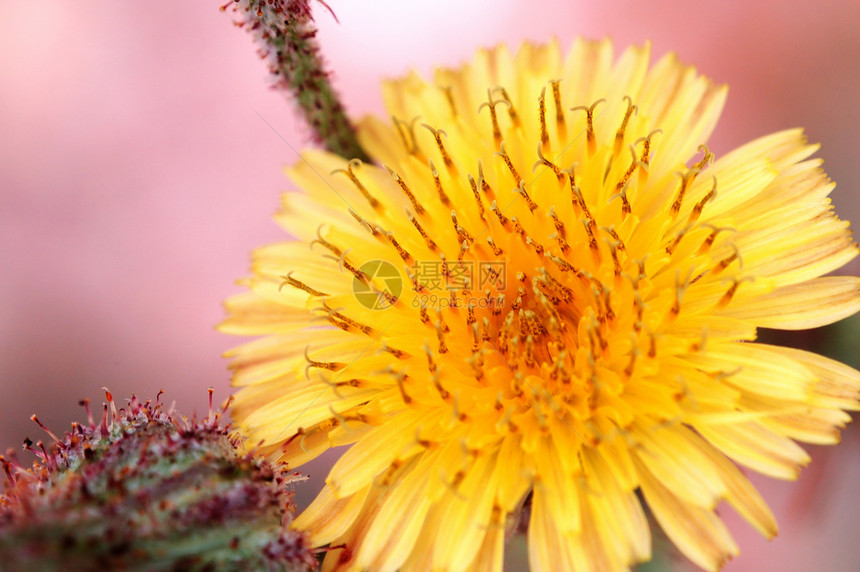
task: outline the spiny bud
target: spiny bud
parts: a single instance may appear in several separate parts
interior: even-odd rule
[[[166,410],[158,395],[154,403],[132,397],[125,408],[118,409],[108,390],[101,423],[94,422],[86,399],[87,424],[74,424],[61,440],[33,418],[55,440],[50,446],[25,440],[25,446],[39,457],[30,469],[23,468],[11,453],[0,457],[9,483],[0,498],[0,570],[186,570],[190,571],[309,570],[317,564],[304,535],[289,529],[295,508],[287,485],[303,478],[298,474],[253,457],[221,421],[224,410],[213,412],[211,388],[207,419],[181,417],[171,408]]]

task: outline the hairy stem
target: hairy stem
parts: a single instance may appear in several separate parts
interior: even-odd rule
[[[221,7],[225,11],[231,5],[240,18],[236,24],[252,33],[260,45],[260,55],[268,59],[270,71],[275,78],[275,88],[290,93],[313,132],[314,140],[330,151],[349,159],[356,158],[366,162],[370,161],[357,140],[356,133],[330,80],[330,74],[325,68],[316,39],[317,30],[314,25],[309,0],[235,0]],[[324,7],[329,8],[324,2],[318,0]]]

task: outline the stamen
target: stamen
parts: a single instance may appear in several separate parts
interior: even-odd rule
[[[411,272],[411,267],[404,267],[405,272],[411,283],[414,292],[426,292],[427,290],[425,285],[419,281],[416,273]]]
[[[703,170],[713,162],[714,156],[710,151],[706,144],[702,144],[698,147],[698,151],[703,153],[703,158],[697,163],[691,167],[691,170],[695,170],[697,173]]]
[[[538,256],[543,256],[545,249],[543,245],[535,241],[529,236],[525,234],[525,242],[527,246],[533,249]]]
[[[442,385],[440,381],[440,375],[438,371],[433,371],[432,381],[436,390],[437,390],[440,395],[441,399],[445,402],[449,404],[451,403],[452,399],[450,392],[445,389]]]
[[[502,142],[502,137],[498,122],[495,106],[500,103],[506,103],[510,109],[511,105],[507,100],[498,100],[494,101],[490,89],[487,90],[488,101],[481,104],[478,109],[479,114],[484,107],[489,108],[492,124],[493,136],[495,144],[498,146]]]
[[[545,114],[546,110],[545,105],[545,86],[541,91],[539,99],[539,112],[541,145],[545,148],[549,149],[549,136],[547,128]]]
[[[424,207],[419,203],[403,179],[392,169],[383,163],[383,166],[398,184],[411,202],[416,213],[419,215],[423,214],[425,211]]]
[[[537,145],[537,152],[539,159],[533,166],[533,174],[539,165],[543,165],[551,169],[555,174],[560,184],[563,182],[564,175],[560,168],[556,165],[547,159],[543,154],[541,145]]]
[[[436,252],[439,249],[435,242],[429,236],[416,217],[409,211],[408,207],[403,207],[409,219],[415,227],[424,240],[428,248],[432,251]]]
[[[572,204],[576,207],[584,214],[587,219],[593,219],[593,218],[589,210],[579,187],[572,184],[571,186],[572,200]]]
[[[325,224],[319,224],[317,231],[317,238],[309,243],[309,246],[312,248],[316,244],[320,244],[331,252],[338,257],[342,255],[342,250],[337,247],[322,237],[321,231]]]
[[[605,230],[612,238],[618,246],[618,250],[621,252],[627,252],[627,248],[624,243],[618,235],[614,228],[602,226],[600,230]]]
[[[562,140],[566,139],[566,132],[564,115],[564,111],[562,107],[560,90],[559,85],[561,80],[551,80],[550,83],[552,87],[555,108],[556,110],[556,122],[559,133],[559,138]]]
[[[590,106],[578,106],[571,108],[571,111],[575,111],[582,110],[586,112],[587,142],[587,147],[589,155],[593,155],[596,151],[596,140],[593,123],[593,112],[597,105],[606,101],[605,99],[601,98]]]
[[[331,172],[332,175],[342,173],[346,175],[359,191],[368,201],[374,210],[379,210],[382,204],[374,197],[370,193],[366,188],[359,180],[353,171],[353,167],[360,167],[363,163],[358,159],[351,159],[347,165],[347,169],[337,169]]]
[[[554,239],[557,241],[562,252],[565,253],[569,250],[570,246],[566,239],[559,233],[557,232],[550,235],[550,239]]]
[[[414,132],[414,124],[419,118],[418,116],[414,117],[411,121],[407,122],[392,116],[392,119],[400,137],[404,147],[409,154],[418,157],[420,154]]]
[[[447,132],[441,129],[436,129],[427,124],[422,124],[422,126],[429,130],[433,134],[441,156],[445,165],[449,170],[456,171],[453,161],[442,143],[441,136],[444,135],[447,139]]]
[[[609,245],[611,256],[613,260],[614,274],[617,279],[621,277],[622,269],[620,261],[618,255],[618,248],[616,243],[606,240],[607,244]]]
[[[445,192],[442,186],[438,171],[436,169],[432,159],[430,159],[429,164],[432,176],[434,180],[436,189],[440,200],[444,205],[449,206],[451,203],[449,198]]]
[[[305,370],[305,375],[307,378],[309,369],[316,368],[332,371],[337,371],[346,367],[347,363],[335,362],[321,362],[313,360],[309,356],[309,346],[306,346],[304,350],[304,357],[307,363]]]
[[[548,214],[552,219],[555,227],[558,234],[561,239],[566,239],[566,229],[563,222],[559,219],[555,211],[555,207],[552,206]]]
[[[465,242],[472,243],[474,239],[471,234],[458,224],[456,213],[453,209],[451,212],[451,217],[454,228],[458,236],[459,242]]]
[[[494,156],[498,156],[502,157],[506,165],[510,171],[514,179],[515,184],[519,184],[522,179],[513,164],[510,158],[505,149],[505,145],[503,141],[499,143],[500,148],[499,152],[494,153]]]
[[[440,322],[437,322],[436,327],[437,336],[438,344],[438,353],[443,354],[447,353],[448,349],[446,345],[443,328]]]
[[[509,219],[506,217],[504,215],[499,208],[495,199],[489,209],[494,212],[499,220],[499,221],[503,228],[509,229]]]
[[[374,332],[373,328],[360,323],[344,315],[339,311],[329,308],[324,301],[323,304],[323,308],[327,313],[330,319],[334,318],[333,322],[338,321],[349,326],[356,328],[362,331],[364,334],[369,335]]]
[[[532,213],[536,210],[538,206],[531,198],[527,192],[525,188],[525,181],[522,179],[520,179],[518,188],[513,190],[513,192],[520,194],[526,201],[529,209]]]
[[[640,352],[635,334],[631,333],[632,341],[632,346],[631,351],[630,360],[624,370],[624,373],[627,378],[633,377],[634,369],[637,358],[640,354]]]
[[[627,187],[627,182],[620,188],[616,188],[617,192],[608,199],[608,203],[613,202],[616,198],[620,198],[622,203],[622,212],[623,218],[632,213],[632,209],[628,199],[626,191]],[[621,185],[622,181],[619,181],[619,185]]]
[[[732,285],[729,289],[721,298],[718,302],[717,306],[720,308],[727,306],[731,301],[737,290],[739,286],[744,280],[739,280],[736,278],[732,278]]]
[[[453,88],[449,85],[444,86],[438,86],[444,92],[447,101],[451,110],[452,116],[456,118],[458,115],[456,106],[453,94]]]
[[[414,259],[409,252],[404,249],[399,243],[395,237],[393,232],[389,231],[385,231],[379,227],[377,230],[386,237],[391,244],[395,248],[402,259],[406,264],[411,264]]]
[[[405,382],[408,376],[402,372],[394,373],[396,379],[401,396],[405,404],[407,405],[411,404],[413,400],[411,396],[408,395],[405,389]],[[394,463],[391,464],[394,466]]]
[[[681,179],[680,189],[679,189],[677,198],[672,205],[670,211],[674,218],[679,213],[682,203],[684,197],[688,187],[695,177],[696,173],[691,169],[683,174],[677,173]]]
[[[677,247],[680,243],[684,236],[694,227],[691,223],[685,227],[681,229],[673,241],[673,242],[668,245],[665,250],[667,254],[672,255]]]
[[[485,209],[482,199],[479,193],[477,184],[475,180],[471,174],[467,174],[467,177],[479,210],[479,215],[481,219],[486,222]]]
[[[496,91],[499,91],[502,97],[508,104],[508,112],[513,125],[516,129],[521,127],[521,122],[518,114],[515,109],[511,100],[505,88],[500,86],[496,88]]]
[[[620,127],[617,131],[614,144],[613,155],[617,155],[619,154],[624,141],[625,132],[629,119],[634,112],[638,113],[638,107],[634,105],[631,98],[626,94],[623,99],[627,102],[628,106]]]
[[[427,356],[428,364],[428,369],[431,374],[436,373],[438,367],[433,358],[433,354],[429,344],[425,342],[424,349]]]
[[[718,234],[723,231],[736,232],[736,230],[730,227],[716,227],[708,223],[702,223],[701,226],[713,229],[711,233],[703,243],[699,250],[696,254],[702,254],[708,251],[714,243]]]
[[[493,250],[495,256],[500,256],[503,254],[503,250],[495,244],[495,243],[492,237],[488,237],[486,242],[490,245]]]
[[[596,238],[595,227],[596,229],[596,224],[594,220],[590,218],[584,219],[586,220],[580,219],[580,221],[584,227],[588,236],[589,240],[589,247],[599,259],[600,255],[600,250]]]
[[[374,225],[373,225],[356,213],[352,208],[347,208],[349,214],[363,227],[369,232],[373,235],[376,236],[377,233]]]
[[[369,280],[366,274],[349,263],[345,257],[352,249],[348,249],[341,254],[340,258],[335,258],[328,255],[324,255],[325,258],[333,258],[338,264],[338,266],[341,271],[345,268],[359,280],[365,284],[369,284]],[[378,232],[374,234],[378,234]]]
[[[740,253],[738,247],[733,243],[731,243],[730,246],[733,250],[733,254],[730,256],[722,260],[716,265],[712,271],[714,275],[717,275],[723,271],[731,265],[735,260],[739,260],[739,265],[741,269],[743,266],[742,261],[740,258]]]
[[[680,279],[680,270],[676,271],[675,290],[675,296],[673,304],[670,310],[670,320],[674,320],[680,313],[681,309],[681,299],[689,284],[688,282],[681,286]]]
[[[713,180],[713,184],[711,189],[695,206],[689,215],[688,222],[692,222],[698,220],[705,206],[716,197],[717,179],[714,175]]]
[[[482,162],[479,158],[478,163],[478,182],[482,192],[488,196],[488,200],[492,200],[495,196],[493,191],[487,182],[484,176],[482,166]]]
[[[278,291],[280,292],[285,285],[289,285],[304,291],[313,296],[318,296],[323,297],[328,296],[328,294],[314,289],[300,281],[292,278],[293,270],[285,276],[280,276],[284,281],[279,286]]]
[[[651,156],[652,136],[660,132],[662,135],[662,130],[656,128],[645,137],[638,139],[634,144],[638,144],[639,141],[644,141],[643,151],[640,158],[639,165],[639,183],[640,187],[644,186],[647,182]]]

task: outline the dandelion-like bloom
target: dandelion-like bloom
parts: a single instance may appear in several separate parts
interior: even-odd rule
[[[812,353],[755,343],[757,328],[804,329],[831,323],[860,309],[860,279],[824,276],[858,254],[847,224],[834,216],[828,197],[832,187],[800,130],[783,131],[754,141],[716,160],[706,145],[727,93],[669,55],[650,67],[648,47],[629,48],[614,62],[611,43],[578,41],[565,58],[555,45],[481,51],[467,67],[437,71],[432,82],[413,75],[384,86],[391,122],[368,118],[359,125],[360,141],[379,166],[350,161],[322,152],[307,152],[288,173],[303,193],[287,193],[278,221],[298,239],[257,250],[249,292],[229,299],[226,332],[266,336],[231,352],[237,398],[233,412],[241,428],[270,455],[298,466],[333,446],[352,445],[334,465],[319,496],[295,523],[319,545],[344,546],[328,553],[325,568],[360,570],[501,570],[505,534],[529,497],[529,560],[534,570],[623,570],[650,557],[650,536],[642,502],[684,554],[706,570],[718,568],[739,550],[713,509],[724,499],[767,538],[777,533],[774,517],[735,463],[777,478],[793,479],[810,458],[795,442],[832,443],[858,403],[860,372]]]

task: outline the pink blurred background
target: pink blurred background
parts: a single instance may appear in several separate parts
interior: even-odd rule
[[[214,386],[217,400],[228,396],[229,385],[221,353],[237,342],[212,329],[223,317],[220,301],[238,290],[232,281],[246,274],[250,249],[284,237],[270,218],[287,183],[280,168],[297,157],[256,114],[260,114],[296,149],[304,145],[308,134],[281,95],[267,88],[266,70],[248,36],[231,25],[232,16],[219,12],[217,2],[178,3],[168,0],[127,3],[53,1],[35,3],[5,2],[0,23],[0,449],[18,445],[25,436],[45,437],[27,418],[34,412],[56,432],[83,415],[75,403],[85,396],[100,404],[104,384],[121,400],[133,392],[148,398],[162,388],[183,412],[206,411],[206,387]],[[341,24],[318,6],[319,38],[352,114],[380,112],[379,78],[463,61],[479,46],[559,37],[566,46],[575,35],[611,36],[620,45],[652,39],[655,57],[673,49],[713,79],[731,84],[729,102],[711,147],[718,155],[756,136],[792,126],[805,125],[812,140],[821,142],[826,171],[839,185],[833,199],[841,216],[859,221],[860,178],[856,158],[860,142],[860,4],[852,1],[728,1],[719,3],[607,1],[600,2],[451,0],[429,2],[329,0]],[[727,518],[744,554],[726,570],[855,571],[860,555],[856,534],[860,502],[860,440],[854,427],[836,450],[811,449],[816,460],[797,484],[755,479],[779,517],[782,535],[769,544],[733,515]],[[326,459],[305,469],[321,484]],[[858,274],[857,261],[843,273]]]

